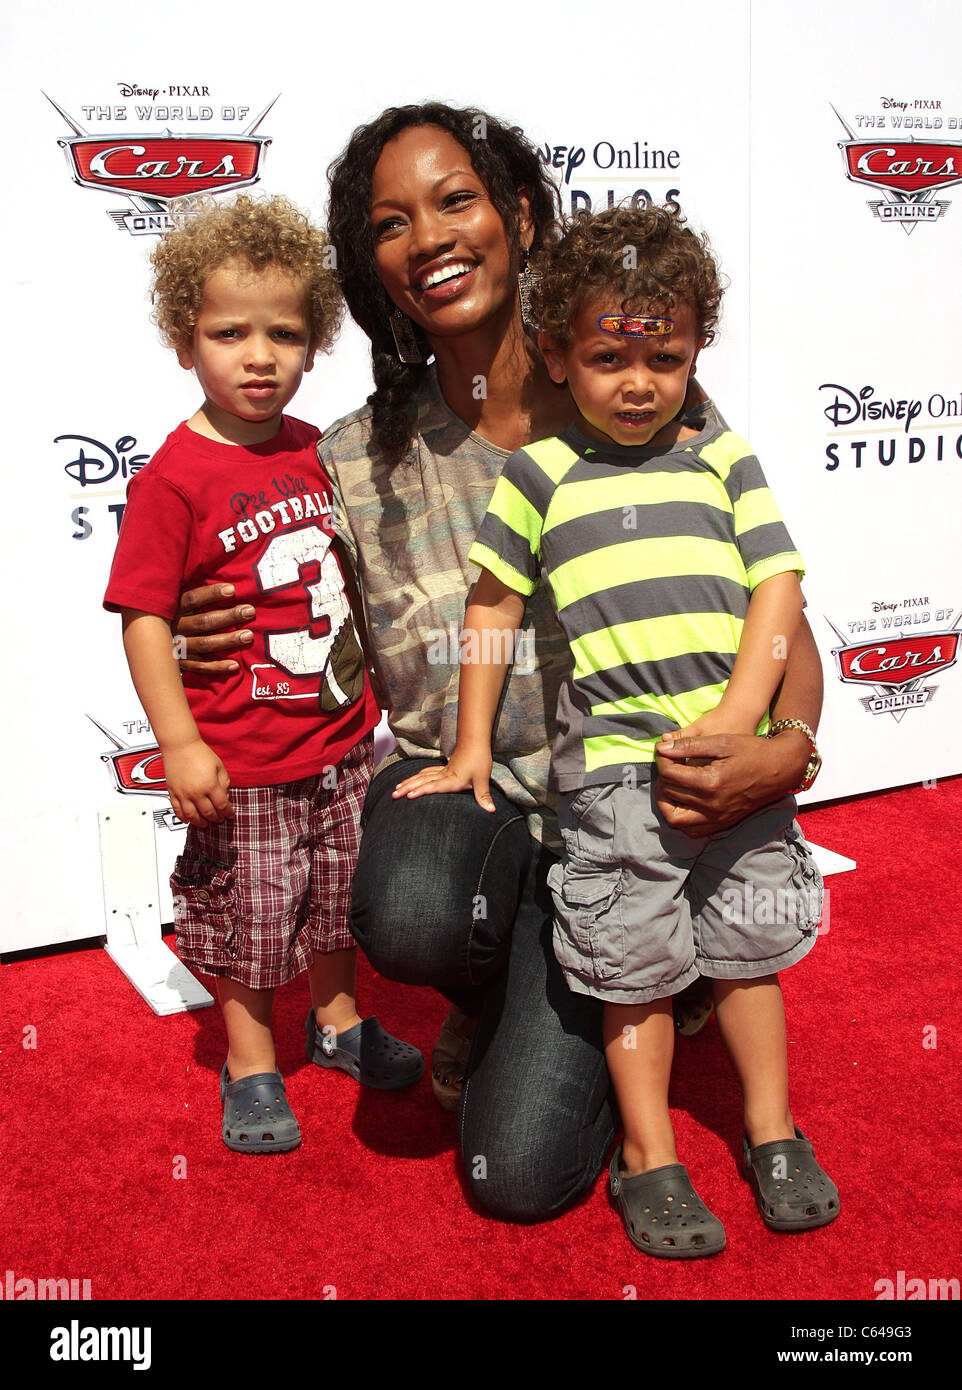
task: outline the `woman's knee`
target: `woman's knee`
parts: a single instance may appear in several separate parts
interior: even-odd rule
[[[505,1220],[536,1221],[554,1217],[588,1191],[595,1182],[619,1124],[615,1099],[601,1049],[587,1044],[573,1047],[571,1035],[564,1037],[555,1051],[555,1066],[544,1069],[545,1058],[513,1056],[507,1065],[484,1067],[491,1055],[504,1062],[504,1046],[469,1070],[461,1113],[462,1155],[471,1192],[482,1207]],[[518,1035],[510,1050],[514,1054],[522,1035]],[[520,1069],[510,1063],[522,1062]]]
[[[390,791],[409,769],[395,764],[377,777],[369,793],[359,859],[354,878],[351,930],[379,974],[407,983],[461,986],[480,983],[503,963],[530,850],[525,819],[503,798],[494,817],[482,811],[470,797],[426,797],[411,801],[394,801]]]
[[[543,1221],[556,1216],[590,1189],[598,1174],[602,1156],[594,1145],[590,1154],[575,1155],[558,1144],[556,1135],[545,1134],[542,1141],[522,1153],[509,1150],[488,1153],[472,1152],[470,1143],[465,1146],[463,1153],[468,1183],[472,1195],[487,1212],[501,1219],[530,1222]]]

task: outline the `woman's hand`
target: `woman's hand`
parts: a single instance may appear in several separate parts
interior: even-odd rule
[[[716,707],[702,715],[678,733],[670,732],[663,736],[662,743],[666,747],[671,746],[676,739],[681,738],[688,740],[716,737],[725,734],[745,734],[754,735],[759,721],[751,717],[739,717],[736,711],[727,707],[723,699]],[[688,755],[686,762],[692,766],[702,766],[709,762],[710,758]]]
[[[493,812],[495,807],[490,791],[490,778],[493,762],[490,750],[479,749],[473,752],[464,751],[456,747],[446,765],[426,769],[398,783],[392,794],[396,800],[403,797],[414,798],[422,795],[473,790],[476,801],[486,811]]]
[[[239,669],[238,662],[223,655],[253,642],[253,633],[243,627],[255,618],[255,609],[249,605],[209,608],[232,598],[235,593],[234,586],[227,584],[213,584],[186,591],[181,595],[179,608],[171,625],[176,640],[175,647],[181,670],[216,675],[232,673]]]
[[[234,812],[229,799],[229,778],[222,762],[213,750],[200,739],[196,739],[175,749],[169,749],[162,752],[167,787],[173,809],[179,819],[199,828],[233,818]]]
[[[771,739],[742,734],[717,734],[705,737],[674,735],[656,745],[657,779],[656,802],[670,825],[695,837],[720,832],[793,790],[804,778],[810,755],[808,740],[798,731],[788,730]]]

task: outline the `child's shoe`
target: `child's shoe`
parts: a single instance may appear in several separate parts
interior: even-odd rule
[[[629,1238],[637,1248],[655,1257],[670,1259],[689,1259],[705,1257],[718,1253],[726,1247],[726,1237],[723,1225],[708,1209],[695,1191],[684,1164],[665,1165],[631,1177],[625,1177],[620,1173],[621,1149],[619,1145],[610,1164],[609,1181],[611,1197],[619,1209]]]
[[[286,1152],[295,1148],[301,1143],[301,1132],[297,1121],[286,1099],[284,1082],[278,1071],[254,1074],[231,1083],[225,1061],[221,1076],[221,1098],[224,1103],[222,1135],[226,1146],[237,1152],[260,1153]]]
[[[677,1033],[686,1037],[694,1037],[702,1031],[714,1010],[711,982],[700,976],[694,983],[672,997],[674,1025]]]
[[[307,1059],[320,1067],[345,1070],[361,1084],[376,1089],[400,1089],[415,1083],[424,1072],[424,1058],[418,1049],[392,1036],[380,1025],[374,1015],[342,1033],[327,1034],[317,1027],[315,1012],[311,1009],[306,1019]]]
[[[758,1207],[764,1221],[772,1230],[790,1232],[812,1229],[829,1223],[838,1216],[840,1208],[839,1194],[835,1185],[814,1158],[813,1146],[796,1126],[796,1138],[771,1141],[751,1149],[746,1135],[743,1140],[743,1154],[747,1177],[751,1183]]]
[[[440,1033],[432,1053],[432,1088],[435,1098],[442,1109],[449,1112],[457,1111],[463,1088],[463,1082],[477,1021],[453,1004],[441,1027]]]

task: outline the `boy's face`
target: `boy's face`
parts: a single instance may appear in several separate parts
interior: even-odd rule
[[[219,266],[204,282],[202,302],[190,347],[177,352],[182,367],[193,369],[205,394],[201,425],[210,425],[212,437],[243,445],[262,442],[274,436],[281,427],[281,413],[299,387],[303,374],[313,366],[314,347],[311,342],[304,284],[276,265],[257,271],[238,257]]]
[[[567,381],[587,434],[600,441],[626,445],[674,442],[657,437],[680,411],[705,338],[700,333],[695,311],[689,303],[679,300],[671,310],[652,309],[652,314],[666,314],[675,321],[671,334],[646,337],[615,336],[598,328],[599,315],[620,313],[619,304],[600,297],[584,305],[572,320],[572,341],[567,348],[556,348],[544,334],[539,340],[551,378],[557,383]]]

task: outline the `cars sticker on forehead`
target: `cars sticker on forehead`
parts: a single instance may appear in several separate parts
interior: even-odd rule
[[[603,332],[618,336],[668,336],[673,332],[675,324],[673,319],[661,316],[635,316],[620,314],[601,314],[598,319],[598,327]]]

